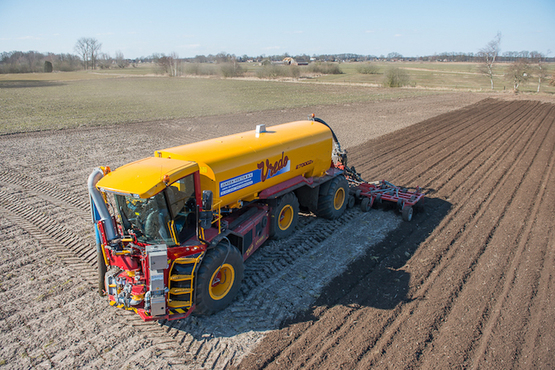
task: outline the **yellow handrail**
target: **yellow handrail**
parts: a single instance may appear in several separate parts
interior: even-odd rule
[[[220,206],[222,202],[220,199],[218,202],[214,203],[213,207],[212,208],[213,210],[216,206],[217,208],[217,215],[213,221],[212,222],[213,225],[216,222],[218,222],[218,233],[221,233],[221,221],[222,217],[221,212],[221,208]]]

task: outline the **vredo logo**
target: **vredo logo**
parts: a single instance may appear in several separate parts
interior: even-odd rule
[[[258,183],[263,182],[268,179],[278,175],[290,171],[291,162],[288,157],[282,152],[281,158],[272,163],[267,159],[257,163],[257,169],[255,169],[246,173],[230,178],[224,180],[219,183],[220,197],[236,192]]]
[[[261,181],[263,182],[267,179],[271,178],[282,173],[288,172],[290,168],[290,162],[288,157],[282,151],[282,155],[280,159],[276,161],[272,164],[268,159],[257,164],[257,168],[261,171]]]

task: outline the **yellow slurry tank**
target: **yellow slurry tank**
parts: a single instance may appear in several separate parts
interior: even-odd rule
[[[268,127],[259,124],[256,130],[157,151],[154,156],[129,163],[112,171],[107,167],[95,168],[89,177],[88,184],[97,249],[100,294],[107,294],[111,305],[133,310],[145,321],[164,319],[169,320],[183,319],[192,313],[206,315],[222,310],[231,303],[240,290],[244,269],[243,262],[270,238],[283,239],[293,234],[299,219],[301,205],[319,217],[334,219],[341,217],[349,202],[354,203],[355,199],[349,192],[349,184],[343,173],[346,163],[346,155],[330,127],[323,121],[313,116],[313,120],[299,121]]]
[[[265,189],[301,175],[305,177],[321,177],[330,168],[333,144],[332,132],[327,126],[314,121],[297,121],[266,128],[262,125],[255,130],[200,142],[175,147],[155,152],[156,157],[168,158],[185,161],[196,162],[199,167],[202,189],[212,191],[216,202],[221,200],[220,207],[240,207],[240,201],[250,201],[256,199],[259,193]]]

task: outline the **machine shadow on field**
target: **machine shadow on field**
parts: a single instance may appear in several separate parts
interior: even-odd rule
[[[309,310],[298,314],[294,319],[282,321],[281,328],[297,323],[317,320],[322,307],[332,307],[338,305],[354,308],[369,307],[391,310],[399,304],[411,300],[407,296],[410,279],[410,274],[401,269],[415,253],[419,247],[440,223],[450,210],[452,204],[439,198],[427,198],[424,211],[416,214],[411,222],[402,222],[398,228],[389,232],[384,240],[371,247],[363,256],[350,263],[343,273],[335,277],[322,289],[321,294]]]
[[[265,259],[254,256],[246,262],[246,266],[254,271],[253,279],[261,278],[261,282],[254,288],[245,290],[229,307],[210,316],[191,316],[186,319],[160,323],[198,341],[217,341],[226,338],[232,341],[238,338],[261,338],[268,332],[298,323],[318,320],[325,307],[342,306],[353,308],[370,307],[389,310],[408,300],[407,294],[411,275],[402,269],[421,244],[449,212],[452,203],[436,198],[426,198],[425,211],[415,214],[412,222],[403,222],[395,209],[372,210],[366,214],[357,209],[353,211],[354,218],[337,234],[318,239],[315,246],[303,255],[300,251],[298,258],[286,257],[289,261],[281,270],[272,272],[266,277],[259,274],[263,268]],[[349,259],[349,250],[364,247],[356,259]],[[391,230],[373,243],[375,231],[385,229]],[[284,248],[283,243],[271,244],[261,248]],[[304,238],[310,239],[309,234],[318,232],[306,228]],[[351,260],[343,267],[333,265]],[[387,222],[393,222],[395,227],[384,227]],[[368,240],[366,247],[360,245],[361,241]],[[277,255],[282,255],[279,249]]]

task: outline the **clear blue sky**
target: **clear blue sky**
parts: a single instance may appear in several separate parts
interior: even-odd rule
[[[93,37],[102,43],[102,51],[113,56],[118,49],[128,58],[147,56],[153,53],[177,53],[181,58],[224,52],[237,55],[312,54],[353,53],[367,55],[386,55],[390,52],[397,52],[405,56],[419,56],[445,52],[476,52],[494,38],[498,31],[502,33],[501,52],[510,51],[535,50],[555,56],[555,0],[434,0],[428,1],[406,0],[366,1],[362,0],[310,1],[295,0],[249,1],[171,1],[114,0],[60,1],[0,0],[0,52],[17,50],[62,53],[74,53],[75,42],[82,37]]]

